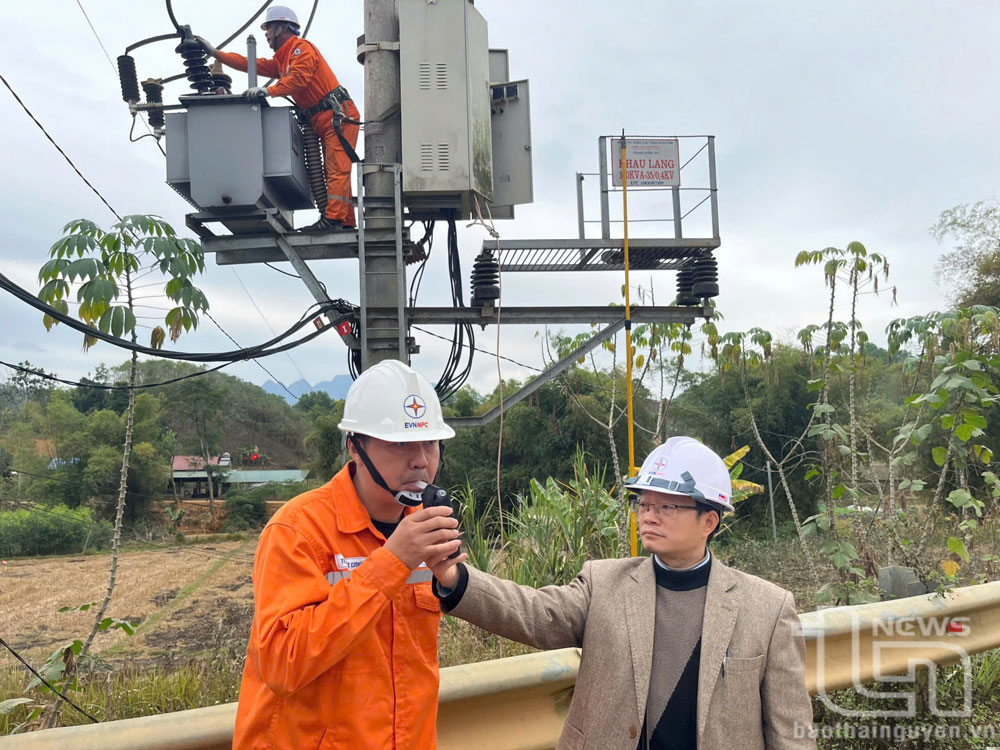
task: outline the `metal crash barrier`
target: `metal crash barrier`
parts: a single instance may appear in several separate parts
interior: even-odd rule
[[[907,672],[914,665],[957,663],[976,653],[1000,647],[1000,582],[956,589],[944,595],[929,595],[864,605],[829,609],[800,615],[807,646],[806,677],[810,694],[842,689],[872,681],[880,676]],[[485,746],[493,750],[551,750],[555,745],[565,717],[580,661],[579,649],[563,649],[441,669],[439,747],[443,750]],[[231,746],[236,707],[235,703],[148,717],[42,731],[0,738],[0,745],[11,750],[41,750],[59,746],[83,750],[228,750]]]

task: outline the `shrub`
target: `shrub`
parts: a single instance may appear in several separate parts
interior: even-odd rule
[[[266,505],[266,500],[249,492],[235,490],[227,493],[225,497],[225,504],[228,514],[223,527],[224,531],[239,531],[263,525],[267,520]]]
[[[574,478],[566,483],[558,483],[551,477],[543,484],[531,479],[529,500],[522,501],[520,511],[510,519],[507,543],[503,552],[503,575],[519,583],[535,586],[567,583],[575,577],[586,560],[616,557],[618,552],[620,505],[604,485],[603,471],[588,472],[582,452],[578,452],[574,460]]]
[[[267,520],[266,502],[271,501],[283,501],[288,500],[316,486],[316,483],[303,482],[269,483],[250,489],[230,489],[225,496],[225,506],[229,514],[223,527],[225,531],[234,532],[263,526]]]
[[[94,519],[90,509],[84,507],[73,509],[60,505],[50,507],[38,507],[0,513],[0,556],[16,556],[81,553],[85,548],[92,550],[109,548],[113,534],[113,528],[110,522]]]

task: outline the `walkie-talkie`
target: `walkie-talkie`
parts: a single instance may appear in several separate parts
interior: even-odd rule
[[[407,507],[415,507],[422,504],[426,508],[438,506],[444,506],[452,509],[453,514],[457,519],[457,509],[452,503],[446,490],[428,482],[420,492],[410,491],[402,491],[396,494],[396,500]],[[459,549],[448,558],[455,558],[461,553]]]

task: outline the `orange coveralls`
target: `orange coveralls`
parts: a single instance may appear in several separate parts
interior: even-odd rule
[[[383,546],[384,538],[374,527],[350,480],[353,464],[348,464],[326,485],[296,497],[283,506],[267,524],[258,543],[253,575],[255,607],[239,699],[233,744],[234,750],[286,749],[353,750],[426,750],[435,748],[438,689],[437,636],[441,614],[439,602],[431,590],[431,572],[424,566],[413,571]]]
[[[276,51],[273,59],[257,58],[258,74],[279,79],[267,89],[270,97],[290,96],[299,108],[307,109],[316,105],[329,93],[341,84],[313,43],[294,35]],[[352,164],[339,139],[333,126],[333,110],[325,110],[313,116],[309,122],[323,143],[328,199],[325,215],[328,219],[341,221],[345,227],[356,227],[350,176]],[[247,71],[247,58],[237,53],[218,51],[218,59],[228,66],[243,71]],[[352,147],[356,147],[359,130],[358,125],[342,122],[341,132]],[[353,99],[341,104],[346,116],[356,121],[361,117]]]

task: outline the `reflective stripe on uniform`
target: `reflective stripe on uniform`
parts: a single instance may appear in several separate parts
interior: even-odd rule
[[[329,194],[327,196],[328,200],[336,200],[345,203],[352,204],[352,199],[349,197],[344,197],[339,195]]]
[[[421,567],[411,572],[405,584],[415,584],[429,582],[433,579],[433,573],[425,567]],[[351,575],[351,570],[345,570],[341,571],[332,571],[327,573],[325,577],[330,585],[334,585],[342,579],[350,579]]]

